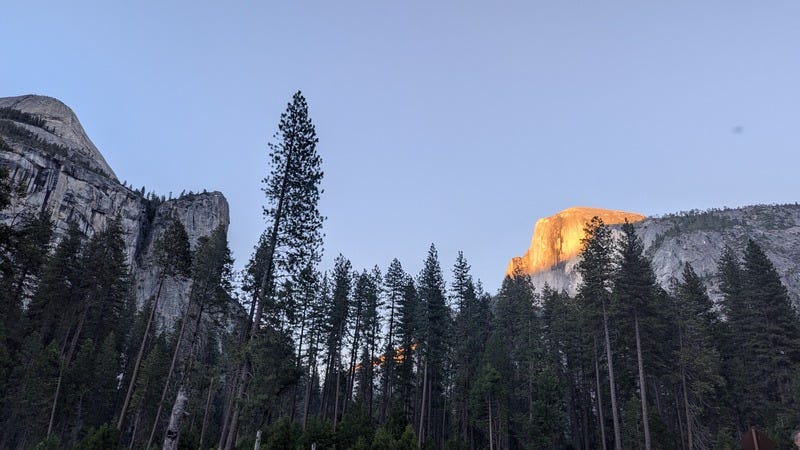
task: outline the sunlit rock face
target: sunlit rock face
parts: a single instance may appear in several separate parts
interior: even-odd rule
[[[559,265],[564,264],[579,254],[582,247],[582,240],[585,235],[584,229],[586,225],[595,215],[609,225],[622,223],[626,220],[632,223],[646,219],[642,214],[596,208],[574,207],[562,211],[552,216],[540,219],[536,222],[530,246],[523,256],[513,258],[507,267],[506,274],[511,275],[516,269],[522,273],[531,274],[547,270]]]
[[[596,213],[606,210],[581,209],[588,212],[582,217],[575,213],[577,223],[567,224],[569,220],[559,217],[579,208],[567,210],[537,223],[531,248],[525,256],[513,260],[507,270],[519,267],[531,275],[532,281],[538,292],[545,286],[574,295],[581,281],[577,269],[579,259],[580,241],[582,226],[594,215],[601,217],[610,226],[614,239],[621,237],[620,223],[626,216],[631,223],[637,217],[634,228],[643,244],[646,257],[650,260],[658,283],[668,291],[672,290],[675,282],[681,280],[684,264],[690,263],[707,288],[711,298],[717,302],[722,298],[717,275],[717,264],[724,248],[729,245],[741,259],[749,238],[760,245],[772,262],[795,305],[800,306],[800,204],[763,205],[684,212],[657,217],[642,218],[639,214],[613,212],[607,216]],[[541,252],[552,256],[543,259],[535,254]]]
[[[23,198],[9,209],[0,212],[0,221],[11,222],[19,211],[48,212],[53,221],[56,242],[64,235],[72,222],[88,237],[104,229],[110,220],[119,219],[124,232],[127,261],[131,268],[137,305],[141,308],[153,295],[157,286],[158,271],[154,266],[154,243],[173,219],[179,220],[185,227],[193,249],[201,236],[209,235],[217,226],[229,226],[229,210],[227,200],[220,192],[194,194],[164,201],[148,200],[140,193],[121,184],[98,150],[87,136],[73,111],[61,102],[51,97],[29,95],[20,97],[0,98],[0,108],[9,108],[31,114],[44,122],[42,127],[20,120],[0,119],[6,122],[5,133],[0,128],[0,137],[7,148],[0,152],[0,167],[7,168],[13,181],[24,183],[27,189]],[[159,325],[169,327],[180,316],[190,289],[189,280],[165,280],[158,311]],[[39,141],[31,146],[8,129],[23,129],[34,134]],[[56,152],[47,143],[59,145]]]

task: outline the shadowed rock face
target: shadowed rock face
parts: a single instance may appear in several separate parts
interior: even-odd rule
[[[14,182],[24,182],[27,188],[24,198],[9,210],[0,212],[0,220],[8,222],[20,211],[48,212],[55,225],[55,238],[60,241],[71,223],[75,223],[88,237],[105,228],[108,221],[119,217],[125,236],[127,259],[133,275],[137,304],[139,308],[154,295],[158,273],[153,263],[154,242],[164,231],[173,218],[178,219],[185,227],[193,249],[201,236],[208,235],[218,226],[229,227],[229,209],[225,197],[219,192],[195,194],[164,201],[146,198],[141,194],[122,185],[97,149],[87,136],[73,111],[58,100],[48,97],[27,95],[22,97],[0,98],[0,108],[9,108],[28,113],[43,121],[44,125],[33,125],[20,120],[0,119],[12,123],[14,127],[33,133],[38,140],[33,144],[12,133],[0,131],[0,137],[8,149],[0,151],[0,166],[7,168]],[[161,325],[171,326],[179,315],[191,285],[187,280],[166,280],[158,310]],[[47,147],[47,143],[56,144],[59,148]]]
[[[585,235],[584,229],[586,225],[595,215],[609,225],[623,223],[626,219],[631,223],[643,220],[645,216],[635,213],[595,208],[573,207],[562,211],[552,216],[540,219],[536,222],[530,247],[522,257],[516,257],[512,259],[507,268],[506,275],[512,275],[516,269],[525,274],[532,274],[553,268],[553,267],[566,262],[578,255],[582,248],[582,240]]]

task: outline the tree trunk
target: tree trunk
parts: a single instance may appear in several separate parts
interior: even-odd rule
[[[360,319],[361,309],[359,308],[356,313],[355,322],[353,342],[351,350],[351,353],[348,377],[346,384],[346,392],[342,413],[344,415],[347,409],[348,403],[352,395],[352,390],[354,386],[356,360],[360,335]]]
[[[258,430],[256,434],[256,438],[254,446],[254,450],[260,450],[260,446],[261,442],[262,434],[261,430]]]
[[[151,447],[159,421],[164,402],[168,393],[170,381],[175,369],[176,363],[184,333],[186,324],[188,317],[189,308],[191,301],[189,301],[184,312],[180,330],[176,342],[170,367],[164,385],[154,421],[148,441],[146,449]]]
[[[424,366],[423,385],[421,402],[420,411],[420,421],[418,441],[418,446],[420,449],[424,440],[424,432],[425,428],[424,425],[426,397],[427,380],[428,376],[427,365],[427,359]]]
[[[607,365],[609,377],[611,403],[612,409],[612,415],[615,439],[615,450],[622,450],[621,445],[621,436],[616,399],[616,393],[613,366],[611,347],[608,326],[608,321],[605,303],[603,303],[603,319],[605,343],[607,359]]]
[[[310,405],[310,397],[312,388],[312,384],[314,379],[316,375],[316,364],[313,364],[309,372],[309,381],[306,387],[303,410],[302,423],[302,429],[305,433],[306,429]]]
[[[395,299],[393,294],[391,300],[388,334],[388,342],[386,354],[384,362],[385,366],[383,393],[384,394],[383,399],[384,402],[382,416],[382,420],[385,421],[389,416],[391,405],[391,382],[395,362],[394,360],[395,348],[393,340],[394,312],[395,307],[394,303]]]
[[[274,257],[277,246],[278,230],[283,220],[283,210],[289,186],[289,170],[291,166],[295,148],[291,147],[290,151],[288,152],[281,184],[281,190],[279,194],[269,238],[266,259],[267,265],[263,274],[258,291],[262,294],[260,299],[257,297],[255,316],[250,326],[248,343],[253,341],[259,328],[263,313],[263,304],[266,299],[271,297],[274,277]],[[225,450],[231,450],[233,444],[231,436],[235,436],[238,426],[238,417],[246,388],[243,384],[237,391],[237,395],[231,409],[231,416],[230,425],[227,431],[229,437],[221,436],[226,441]],[[243,374],[249,365],[249,360],[243,364]]]
[[[338,417],[339,401],[340,388],[341,370],[341,364],[337,364],[334,368],[336,371],[336,380],[334,398],[333,424],[333,430],[335,433],[337,422]]]
[[[131,437],[128,448],[132,449],[135,442],[137,430],[138,430],[138,426],[140,422],[142,409],[138,408],[131,435]]]
[[[487,393],[488,413],[488,420],[489,436],[490,450],[494,450],[493,422],[492,411],[491,399],[491,395]]]
[[[597,351],[597,340],[595,336],[594,346],[596,387],[597,393],[598,408],[600,427],[602,445],[602,449],[605,450],[607,449],[607,443],[605,433],[605,426],[602,399],[601,387],[599,371],[599,365]]]
[[[683,335],[681,332],[680,339],[681,365],[681,379],[683,395],[683,400],[685,412],[687,433],[688,449],[693,450],[693,440],[692,419],[688,397],[684,359],[683,339]]]
[[[227,435],[225,439],[225,449],[233,449],[235,445],[236,437],[238,430],[238,424],[239,420],[240,412],[238,408],[232,408],[233,413]]]
[[[47,438],[51,435],[54,423],[56,409],[57,403],[57,399],[59,398],[62,381],[66,363],[66,355],[64,355],[68,339],[65,338],[64,344],[62,345],[62,349],[60,353],[60,361],[59,372],[56,389],[54,396],[54,400],[52,404],[47,433]]]
[[[168,426],[163,445],[163,450],[177,450],[181,424],[183,417],[186,412],[186,405],[188,401],[185,386],[182,384],[178,391],[172,410]]]
[[[200,443],[199,448],[201,449],[205,448],[203,444],[204,444],[204,439],[207,425],[208,417],[213,390],[214,379],[212,376],[209,386],[208,390],[209,390],[202,423],[200,438]]]
[[[143,336],[140,345],[131,378],[120,414],[116,426],[117,430],[121,430],[128,406],[133,393],[136,380],[143,356],[149,333],[158,304],[160,295],[165,278],[162,272],[159,278],[159,282],[157,292],[152,304],[151,309]]]
[[[645,378],[643,363],[639,325],[638,314],[634,314],[635,332],[638,366],[642,413],[642,415],[645,443],[645,450],[651,450],[651,442],[649,425]]]
[[[68,352],[64,356],[62,348],[62,363],[60,366],[58,379],[56,389],[52,403],[50,420],[49,422],[47,436],[51,435],[56,410],[60,394],[61,386],[64,372],[68,367],[76,349],[77,345],[87,313],[87,309],[84,309],[70,344]],[[67,335],[65,339],[65,344],[69,340]]]

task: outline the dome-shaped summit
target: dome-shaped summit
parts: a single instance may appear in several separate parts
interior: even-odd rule
[[[116,180],[116,176],[99,151],[86,134],[76,115],[69,107],[59,100],[48,96],[32,95],[24,95],[22,96],[0,98],[0,108],[9,108],[34,115],[44,120],[46,133],[39,133],[40,137],[71,148],[90,158],[96,163],[98,168]]]

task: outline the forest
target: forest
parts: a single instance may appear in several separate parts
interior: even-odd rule
[[[722,301],[712,303],[703,281],[687,263],[680,280],[660,287],[632,223],[612,228],[596,218],[587,223],[578,268],[582,280],[575,296],[545,288],[538,291],[523,272],[507,277],[493,296],[471,275],[468,260],[461,252],[450,270],[444,269],[432,244],[419,274],[408,274],[399,260],[377,261],[373,268],[356,268],[340,253],[331,271],[320,270],[324,218],[318,210],[323,174],[317,139],[304,96],[298,91],[287,106],[270,147],[263,210],[266,227],[242,273],[235,274],[224,228],[216,229],[191,248],[184,226],[176,219],[156,241],[157,292],[146,304],[136,306],[120,221],[110,220],[105,229],[87,236],[75,225],[56,243],[51,213],[19,210],[12,222],[0,224],[0,443],[2,449],[414,449],[676,449],[739,449],[742,434],[755,425],[782,446],[790,445],[789,434],[800,426],[800,320],[775,268],[758,243],[750,239],[743,254],[727,247],[717,265]],[[192,281],[179,321],[159,324],[157,313],[164,282],[177,279]],[[26,191],[0,171],[0,208],[11,208]]]

